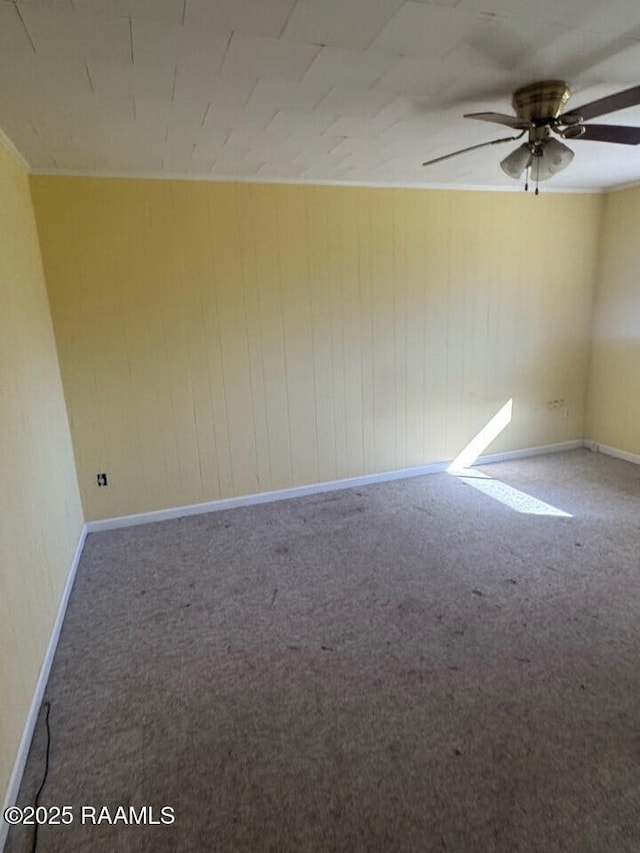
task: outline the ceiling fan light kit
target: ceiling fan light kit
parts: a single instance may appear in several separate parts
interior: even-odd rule
[[[552,138],[546,138],[537,143],[531,142],[523,144],[501,161],[500,165],[504,173],[516,180],[520,179],[527,168],[531,168],[532,176],[536,183],[550,178],[567,167],[573,159],[574,153],[570,148],[557,140]]]
[[[552,177],[569,166],[575,153],[551,134],[567,140],[584,140],[631,145],[640,144],[640,127],[584,124],[589,119],[640,104],[640,85],[591,102],[569,112],[563,112],[571,93],[566,81],[550,80],[530,84],[516,90],[511,98],[515,116],[491,112],[467,114],[463,117],[505,125],[519,131],[519,135],[477,144],[425,162],[425,167],[475,149],[518,139],[526,133],[529,139],[501,161],[500,166],[508,177],[519,180],[528,169],[536,184]],[[526,180],[525,191],[529,187]]]

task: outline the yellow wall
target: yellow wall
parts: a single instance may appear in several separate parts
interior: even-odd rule
[[[0,486],[2,498],[0,513],[0,800],[3,799],[34,690],[83,523],[63,395],[27,177],[19,163],[0,144]]]
[[[586,433],[589,439],[634,454],[640,454],[640,247],[637,224],[640,220],[640,189],[636,188],[610,193],[605,198],[602,225],[600,264],[594,314],[588,414]]]
[[[32,189],[86,517],[96,519],[452,459],[509,397],[514,399],[514,419],[491,450],[513,449],[583,438],[588,340],[601,198],[594,195],[540,195],[280,185],[206,183],[32,176]],[[105,471],[110,486],[98,489],[95,474]],[[548,400],[566,400],[562,408],[549,409]]]

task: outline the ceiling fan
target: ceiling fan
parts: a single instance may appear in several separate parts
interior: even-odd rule
[[[551,80],[533,83],[516,90],[511,100],[516,116],[492,112],[466,114],[464,117],[508,126],[521,132],[517,135],[477,144],[425,162],[422,166],[428,166],[476,149],[519,139],[528,134],[527,140],[501,161],[500,165],[505,174],[517,180],[528,170],[537,187],[538,182],[549,178],[566,168],[574,158],[574,152],[552,135],[552,133],[566,140],[586,140],[633,145],[640,145],[640,127],[583,123],[590,119],[640,104],[640,84],[622,91],[596,100],[566,112],[562,112],[571,94],[569,86],[563,81]]]

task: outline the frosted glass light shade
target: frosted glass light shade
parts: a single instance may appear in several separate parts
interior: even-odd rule
[[[531,170],[532,178],[536,181],[542,181],[548,179],[564,169],[570,164],[574,156],[574,152],[565,145],[555,139],[551,138],[545,144],[541,156],[532,158]]]
[[[500,164],[503,171],[510,177],[517,180],[530,164],[532,157],[528,144],[524,143],[502,160]]]

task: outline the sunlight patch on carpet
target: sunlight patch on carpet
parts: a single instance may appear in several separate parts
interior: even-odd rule
[[[571,514],[491,477],[475,469],[464,469],[456,471],[450,470],[448,472],[458,479],[506,506],[518,512],[533,515],[564,517],[571,518]]]

